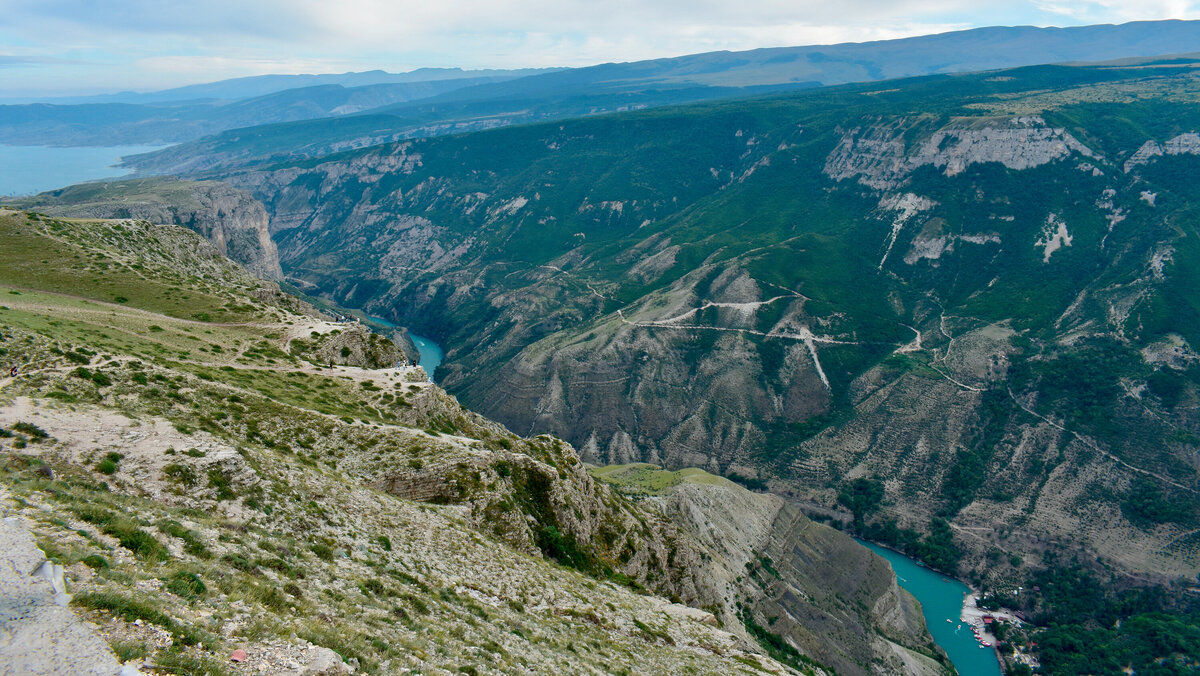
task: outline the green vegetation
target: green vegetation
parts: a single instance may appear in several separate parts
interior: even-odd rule
[[[1146,671],[1188,664],[1187,589],[1168,586],[1164,601],[1126,607],[1128,581],[1194,571],[1200,382],[1200,253],[1194,156],[1159,157],[1142,166],[1124,165],[1141,144],[1200,129],[1199,64],[1185,61],[1115,67],[1050,67],[850,86],[755,99],[527,126],[359,150],[263,168],[269,210],[303,210],[322,200],[306,227],[277,232],[298,278],[346,307],[387,307],[393,318],[436,335],[457,359],[445,382],[465,403],[518,429],[562,431],[605,461],[638,453],[714,461],[743,481],[768,482],[812,504],[849,510],[855,533],[898,548],[945,572],[992,584],[1061,573],[1070,566],[1041,562],[1047,546],[1089,551],[1087,609],[1048,594],[1038,608],[1046,667],[1064,673],[1109,672],[1124,659]],[[601,547],[577,538],[545,475],[516,463],[445,462],[449,435],[472,437],[480,428],[467,416],[425,413],[428,393],[323,373],[308,363],[323,342],[303,325],[269,338],[243,323],[298,321],[252,280],[186,253],[189,240],[137,225],[87,224],[10,215],[0,218],[0,243],[29,263],[3,274],[5,333],[43,337],[26,362],[53,363],[63,370],[19,386],[64,406],[120,405],[133,415],[162,417],[183,434],[228,440],[248,464],[264,457],[327,478],[372,472],[438,503],[465,505],[500,532],[518,522],[543,556],[598,578],[610,577],[637,547],[627,533],[605,530]],[[326,600],[266,591],[260,578],[337,565],[371,567],[339,594],[395,604],[398,624],[423,616],[415,605],[390,596],[395,581],[368,563],[404,546],[375,527],[292,542],[293,557],[244,550],[240,527],[219,527],[222,556],[210,560],[262,608]],[[256,484],[181,450],[162,471],[171,491],[268,521],[286,513],[310,529],[353,529],[327,507],[328,494],[300,498],[264,479]],[[116,552],[167,568],[187,528],[166,530],[168,559],[150,528],[165,517],[121,521],[106,507],[88,513]],[[968,131],[1019,132],[1039,123],[1014,116],[1041,116],[1061,143],[1027,162],[968,161],[958,147],[989,157]],[[687,482],[725,480],[637,465],[591,471],[633,504]],[[886,161],[838,154],[865,133],[908,154]],[[127,468],[98,454],[86,460],[89,476],[120,486]],[[394,250],[418,257],[455,251],[434,269],[397,267]],[[1072,665],[1063,657],[1088,635],[1106,658]],[[429,249],[400,238],[399,221],[429,225]],[[1123,528],[1147,555],[1128,556],[1103,533]],[[386,659],[363,635],[346,639],[346,652]],[[428,432],[390,445],[383,431],[399,426]],[[460,604],[463,594],[423,597],[427,608]],[[921,198],[916,210],[887,206],[908,193]],[[481,449],[531,443],[479,437]],[[925,143],[938,161],[918,167],[916,154]],[[320,419],[295,434],[297,410]],[[134,240],[152,243],[145,257],[125,253]],[[448,480],[431,490],[421,482],[441,471]],[[418,153],[422,161],[397,172],[394,164]],[[213,595],[222,578],[199,571]],[[532,392],[537,405],[498,393]],[[351,351],[329,341],[331,358]],[[884,165],[903,173],[871,175]]]
[[[750,634],[767,652],[773,658],[798,670],[802,673],[812,676],[815,672],[813,666],[827,671],[828,668],[802,654],[783,639],[757,623],[749,612],[742,610],[738,612],[746,629]]]
[[[941,518],[933,518],[930,523],[927,536],[913,529],[899,527],[894,519],[881,519],[867,524],[858,531],[862,537],[890,546],[927,564],[932,568],[954,575],[959,573],[959,561],[965,552],[956,541],[947,521]]]
[[[838,495],[838,502],[852,511],[854,517],[855,529],[863,528],[865,518],[875,511],[882,499],[884,494],[882,482],[862,477],[848,483]]]
[[[1007,632],[1006,641],[1027,646],[1035,641],[1042,666],[1039,673],[1061,676],[1082,676],[1088,674],[1115,674],[1130,669],[1137,673],[1172,674],[1192,673],[1200,660],[1200,603],[1188,595],[1181,596],[1164,587],[1131,588],[1113,584],[1078,566],[1052,557],[1047,568],[1032,575],[1026,582],[1028,592],[1019,598],[1006,598],[1005,606],[1024,609],[1032,621],[1032,626]]]

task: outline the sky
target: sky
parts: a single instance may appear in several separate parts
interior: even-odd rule
[[[700,52],[889,39],[993,25],[1067,26],[1161,19],[1200,19],[1200,0],[352,0],[0,0],[0,98],[9,99],[155,90],[229,78],[272,73],[334,73],[380,69],[398,73],[421,67],[504,68],[577,66],[675,56]]]

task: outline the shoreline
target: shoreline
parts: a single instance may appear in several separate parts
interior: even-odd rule
[[[964,596],[960,613],[960,621],[972,628],[980,646],[990,649],[1003,670],[1004,661],[998,649],[998,640],[983,619],[985,615],[1019,623],[1018,619],[1005,611],[988,611],[978,607],[977,603],[982,597],[981,592],[968,584],[968,591]]]

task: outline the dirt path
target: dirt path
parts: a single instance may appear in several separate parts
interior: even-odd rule
[[[1051,426],[1070,435],[1089,448],[1099,453],[1112,461],[1133,471],[1151,477],[1182,490],[1195,494],[1200,494],[1196,489],[1186,486],[1161,475],[1131,464],[1102,448],[1091,439],[1069,429],[1047,417],[1027,407],[1019,401],[1010,388],[1007,393],[1017,406],[1027,413],[1041,420]]]

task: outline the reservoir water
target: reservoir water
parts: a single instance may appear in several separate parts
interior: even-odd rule
[[[408,335],[415,345],[419,353],[418,365],[422,367],[433,381],[434,372],[444,359],[444,353],[438,344],[431,340],[410,331]],[[390,328],[399,328],[399,325],[380,317],[368,315],[369,319]]]
[[[130,173],[129,169],[114,166],[122,157],[157,150],[167,146],[157,145],[152,146],[68,147],[17,146],[0,145],[0,196],[16,196],[33,194],[91,180],[119,177]]]
[[[416,346],[419,352],[419,364],[426,372],[432,381],[434,373],[444,358],[444,352],[436,343],[428,339],[410,332],[409,336]]]
[[[900,586],[913,594],[921,604],[926,622],[930,632],[937,643],[947,654],[961,676],[1001,676],[1001,669],[992,648],[981,648],[974,637],[969,626],[959,621],[965,595],[970,591],[965,585],[920,565],[915,561],[899,553],[872,543],[859,540],[860,543],[887,560],[891,565],[897,576]]]

